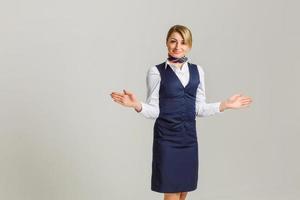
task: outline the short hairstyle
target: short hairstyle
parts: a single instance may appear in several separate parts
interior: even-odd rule
[[[167,42],[172,33],[176,32],[179,33],[182,37],[185,43],[191,48],[192,46],[192,34],[190,30],[190,28],[189,30],[186,26],[180,25],[175,25],[173,26],[169,29],[169,30],[167,34],[166,41]]]

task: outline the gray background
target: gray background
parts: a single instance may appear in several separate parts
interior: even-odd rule
[[[168,30],[173,24],[184,24],[192,30],[194,40],[193,48],[189,56],[191,62],[201,65],[205,70],[207,102],[221,101],[238,92],[251,96],[254,101],[250,107],[242,110],[229,110],[219,115],[198,119],[197,126],[200,151],[200,168],[198,189],[188,194],[188,199],[219,200],[280,200],[295,200],[300,198],[299,125],[299,63],[300,30],[299,25],[299,1],[281,0],[173,1],[144,0],[114,1],[43,0],[11,1],[5,0],[0,3],[0,159],[0,199],[11,200],[77,200],[162,199],[162,194],[150,191],[153,120],[146,119],[131,109],[123,107],[112,101],[109,95],[112,91],[120,91],[125,88],[135,93],[143,102],[146,97],[146,75],[148,68],[165,60],[166,56],[165,37]]]

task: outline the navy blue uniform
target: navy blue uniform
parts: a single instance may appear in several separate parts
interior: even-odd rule
[[[196,95],[197,89],[200,82],[197,65],[188,63],[190,78],[188,84],[184,87],[175,73],[168,64],[166,69],[165,67],[165,62],[156,66],[159,72],[161,77],[159,95],[159,115],[155,122],[154,127],[152,171],[151,180],[151,190],[164,193],[181,192],[185,192],[197,189],[198,173],[198,146],[196,128],[196,110],[195,112]]]

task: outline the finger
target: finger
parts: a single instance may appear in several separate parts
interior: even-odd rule
[[[123,97],[125,95],[123,94],[111,94],[112,97]]]
[[[124,96],[124,94],[120,93],[113,93],[110,95],[119,96]]]
[[[246,104],[250,104],[252,102],[248,101],[244,101],[240,103],[243,105]]]
[[[121,97],[115,96],[111,98],[114,100],[121,100],[123,98]]]
[[[123,102],[118,100],[113,100],[117,103],[123,105]]]
[[[252,100],[250,99],[242,99],[239,101],[244,102],[252,102]]]
[[[123,89],[124,93],[130,95],[134,94],[133,93],[127,90]]]
[[[240,105],[245,106],[251,105],[250,104],[250,102],[246,103],[243,103]]]
[[[243,101],[252,101],[252,99],[250,98],[243,98],[239,100]]]
[[[113,97],[113,100],[123,101],[123,98],[121,97]]]
[[[243,96],[240,98],[245,99],[251,99],[251,97],[247,96]]]
[[[121,97],[117,96],[112,98],[115,100],[122,101],[124,101],[124,97]]]
[[[111,94],[122,94],[124,93],[116,92],[111,92]]]
[[[248,96],[244,96],[242,98],[246,99],[250,99],[252,98]]]
[[[247,97],[240,97],[240,100],[251,100],[251,98]]]
[[[111,95],[125,95],[122,93],[116,92],[112,92]]]

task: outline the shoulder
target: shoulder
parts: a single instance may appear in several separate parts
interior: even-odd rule
[[[160,71],[164,69],[166,65],[166,62],[161,62],[163,63],[156,64],[155,67]]]
[[[189,63],[193,65],[192,66],[196,67],[200,75],[204,74],[204,70],[202,66],[198,64],[191,63]]]
[[[147,73],[148,76],[159,75],[159,71],[156,65],[152,65],[154,66],[149,67]]]
[[[163,62],[152,66],[149,68],[148,69],[148,75],[157,75],[161,74],[158,72],[163,69],[164,69],[165,66],[165,62]]]

